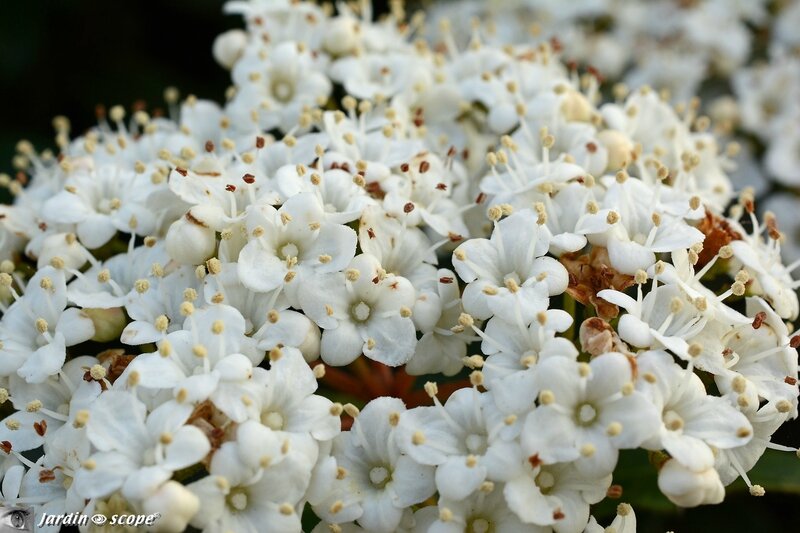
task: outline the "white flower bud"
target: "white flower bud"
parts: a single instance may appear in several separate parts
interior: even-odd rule
[[[630,162],[634,146],[630,138],[621,132],[616,130],[602,130],[597,137],[600,142],[604,145],[608,152],[608,157],[607,170],[611,171],[615,171],[624,167],[626,162]]]
[[[180,263],[196,265],[202,263],[215,252],[216,240],[216,235],[213,229],[204,225],[191,216],[191,212],[173,223],[168,230],[165,242],[167,252],[171,258]]]
[[[319,358],[320,352],[320,346],[321,334],[319,329],[313,321],[306,319],[308,323],[305,338],[297,347],[307,362],[311,362]]]
[[[345,55],[353,51],[358,44],[358,23],[355,19],[347,17],[339,17],[328,22],[325,27],[325,32],[322,41],[322,48],[330,54],[334,56],[340,56]]]
[[[561,112],[568,121],[575,121],[588,122],[591,116],[592,106],[586,97],[581,93],[571,89],[562,99]]]
[[[199,511],[199,499],[189,490],[177,481],[167,481],[155,492],[143,501],[142,508],[145,514],[160,513],[160,518],[154,522],[152,531],[165,533],[182,532],[188,527],[188,521]]]
[[[219,35],[214,41],[212,51],[214,59],[223,67],[230,70],[241,56],[247,44],[247,33],[239,29],[233,29]]]
[[[414,305],[412,318],[418,330],[425,332],[433,330],[440,318],[442,313],[442,305],[440,297],[437,294],[429,293],[424,293],[425,298],[418,298]]]
[[[694,507],[704,504],[718,504],[724,500],[725,492],[717,471],[711,466],[702,472],[693,472],[674,459],[670,459],[662,467],[659,473],[658,480],[659,489],[675,504],[682,507]]]

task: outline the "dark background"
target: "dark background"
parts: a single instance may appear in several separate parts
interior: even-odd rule
[[[52,145],[52,118],[61,113],[72,121],[72,132],[82,132],[94,124],[96,104],[130,106],[141,99],[152,106],[163,105],[163,89],[173,84],[186,94],[190,91],[200,97],[221,100],[229,81],[228,75],[212,58],[211,45],[215,36],[227,29],[240,26],[238,17],[222,15],[223,0],[141,0],[120,2],[104,0],[1,0],[0,5],[0,91],[3,95],[0,116],[0,167],[8,172],[16,142],[21,138],[28,138],[39,148]]]
[[[211,55],[211,45],[216,35],[227,29],[242,26],[238,17],[221,15],[223,0],[144,0],[121,2],[94,0],[0,0],[0,172],[12,172],[11,160],[16,142],[23,138],[32,141],[37,148],[53,147],[51,122],[54,115],[64,114],[71,120],[73,136],[93,125],[96,104],[129,106],[142,100],[152,107],[161,106],[164,87],[175,86],[183,93],[220,101],[229,82],[228,73],[216,64]],[[720,531],[797,531],[800,527],[800,496],[771,490],[767,483],[767,496],[757,499],[738,492],[729,496],[723,505],[685,511],[652,512],[636,507],[641,531],[711,532]],[[796,446],[800,443],[800,426],[795,422],[780,430],[774,441]],[[783,476],[793,477],[795,486],[800,483],[800,459]],[[641,479],[641,487],[630,483],[626,489],[652,487],[653,479]],[[637,500],[630,491],[621,501]],[[375,2],[380,9],[386,2]]]

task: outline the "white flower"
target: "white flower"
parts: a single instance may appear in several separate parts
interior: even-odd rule
[[[745,445],[734,448],[722,449],[716,454],[714,467],[718,472],[723,485],[728,485],[741,476],[749,488],[753,487],[746,473],[753,468],[768,448],[777,450],[794,452],[794,449],[771,442],[771,437],[780,426],[787,420],[791,406],[778,402],[766,404],[762,407],[743,410],[751,425],[753,433],[752,437]]]
[[[414,287],[404,278],[385,273],[377,259],[367,254],[360,254],[354,258],[344,273],[334,273],[318,275],[300,288],[298,296],[303,310],[324,330],[321,341],[321,356],[325,362],[337,366],[348,364],[362,353],[372,359],[395,367],[408,361],[413,354],[416,343],[415,329],[409,313],[414,302]]]
[[[456,375],[463,367],[463,359],[467,353],[467,347],[473,338],[471,331],[466,330],[459,332],[450,329],[457,326],[462,309],[458,285],[454,273],[446,269],[438,269],[438,279],[435,290],[418,290],[417,300],[414,306],[412,317],[417,328],[422,334],[417,343],[414,355],[407,363],[405,369],[410,375],[420,375],[440,372],[446,375]]]
[[[504,486],[504,495],[509,507],[523,522],[540,526],[551,526],[553,531],[560,533],[580,533],[589,521],[590,505],[603,499],[611,483],[611,475],[599,476],[588,476],[576,468],[574,463],[542,464],[537,457],[533,457],[523,465],[518,465],[518,476]]]
[[[88,458],[91,452],[91,444],[87,438],[85,426],[76,428],[73,422],[62,426],[56,431],[50,434],[44,445],[45,454],[35,467],[29,469],[24,478],[19,494],[32,502],[41,503],[37,510],[37,521],[41,512],[51,514],[68,513],[80,511],[85,507],[85,499],[78,491],[74,479],[76,472],[80,469],[82,462]],[[56,527],[50,530],[55,533]]]
[[[167,265],[169,258],[162,244],[158,243],[154,247],[142,246],[135,248],[128,254],[118,254],[103,263],[94,262],[91,268],[83,273],[71,270],[69,272],[77,277],[68,285],[67,296],[70,301],[81,307],[106,309],[123,306],[129,293],[137,289],[139,280],[146,280],[153,275],[154,267],[156,271]]]
[[[618,328],[619,335],[624,341],[641,348],[654,348],[662,346],[684,359],[689,359],[689,344],[686,339],[690,339],[701,332],[708,322],[708,317],[698,307],[697,300],[692,300],[676,285],[658,285],[658,278],[653,278],[651,290],[642,298],[642,284],[638,284],[636,300],[621,292],[609,289],[599,291],[598,296],[624,309],[628,312],[620,317]]]
[[[714,449],[729,449],[745,445],[752,436],[752,429],[746,417],[722,398],[707,395],[701,380],[697,375],[678,366],[667,353],[655,351],[639,354],[636,359],[641,378],[638,382],[638,389],[645,393],[660,411],[661,423],[656,435],[641,445],[648,449],[664,449],[686,468],[696,472],[702,472],[714,466]]]
[[[310,363],[318,359],[320,354],[321,333],[318,326],[304,314],[291,310],[277,311],[273,309],[266,313],[267,318],[258,330],[253,333],[252,337],[258,341],[257,348],[268,352],[277,347],[285,346],[297,348],[301,353],[306,361]]]
[[[125,310],[132,321],[125,326],[119,337],[124,344],[139,345],[158,341],[168,333],[181,329],[183,322],[180,311],[181,307],[187,296],[197,297],[198,292],[203,293],[202,283],[198,280],[194,269],[188,266],[182,266],[164,275],[148,277],[146,284],[139,284],[138,289],[128,293],[125,303]],[[166,329],[163,329],[164,322],[162,317],[167,319]]]
[[[514,439],[517,429],[515,415],[508,418],[495,407],[491,393],[480,393],[472,387],[456,390],[443,406],[434,395],[435,406],[414,408],[402,414],[397,429],[397,441],[400,449],[419,463],[436,466],[436,486],[441,496],[453,500],[462,500],[479,488],[485,480],[504,481],[514,477],[522,458],[518,443]]]
[[[333,454],[344,469],[350,492],[359,499],[363,512],[357,522],[368,531],[389,533],[395,531],[401,520],[405,508],[425,500],[434,493],[433,467],[420,464],[400,450],[395,442],[394,425],[405,410],[403,403],[399,400],[391,398],[379,398],[368,403],[357,417],[351,430],[337,437],[334,442]]]
[[[608,231],[607,246],[610,260],[613,267],[622,273],[632,275],[639,269],[646,270],[656,262],[656,253],[670,252],[680,249],[686,249],[704,240],[704,235],[698,230],[685,222],[684,217],[694,216],[690,204],[689,198],[685,198],[684,212],[676,214],[672,212],[672,206],[660,199],[661,192],[658,187],[654,188],[637,179],[626,178],[622,173],[616,181],[610,183],[602,203],[604,207],[614,210],[618,215],[618,222]]]
[[[140,355],[127,366],[120,379],[126,380],[135,372],[137,384],[145,388],[172,389],[178,394],[184,394],[189,401],[200,402],[210,398],[221,411],[238,422],[255,415],[257,407],[252,401],[248,403],[243,397],[251,398],[256,394],[257,386],[249,380],[253,373],[253,365],[261,361],[263,354],[256,351],[252,339],[244,336],[244,320],[234,308],[223,305],[217,305],[196,311],[188,316],[183,329],[169,334],[160,342],[158,351]]]
[[[77,308],[67,308],[67,293],[64,270],[46,267],[39,270],[29,281],[24,295],[17,298],[15,303],[5,312],[0,323],[0,375],[7,376],[15,373],[30,383],[43,383],[49,375],[58,374],[66,359],[66,348],[90,339],[95,333],[93,322]],[[11,279],[7,274],[2,274],[10,283]]]
[[[594,358],[590,363],[579,363],[564,357],[551,357],[539,363],[537,378],[540,390],[538,407],[527,416],[522,433],[523,452],[528,455],[537,455],[546,463],[558,461],[573,461],[579,471],[588,475],[602,476],[611,472],[616,465],[619,449],[638,447],[657,431],[659,418],[656,408],[643,393],[634,390],[631,362],[621,353],[608,353]]]
[[[286,132],[297,126],[304,106],[313,106],[318,104],[319,99],[326,99],[331,91],[331,82],[320,70],[319,64],[308,49],[303,50],[294,42],[285,42],[276,46],[263,55],[258,53],[246,55],[239,60],[232,69],[232,77],[238,89],[225,110],[238,129],[255,134],[263,130],[278,128]]]
[[[550,296],[561,294],[567,288],[568,278],[566,269],[554,259],[546,256],[551,236],[546,228],[537,223],[537,217],[530,209],[517,212],[495,224],[491,239],[471,239],[462,244],[453,252],[453,265],[460,278],[468,283],[463,295],[464,309],[481,320],[496,315],[508,321],[515,321],[520,314],[525,323],[531,322],[537,313],[546,309]]]
[[[363,512],[360,503],[360,498],[352,494],[346,471],[339,466],[334,456],[321,457],[314,469],[309,487],[306,495],[313,511],[322,521],[319,526],[325,526],[325,522],[335,523],[346,528],[348,524],[343,524],[357,519]],[[362,529],[352,523],[352,529],[357,532]]]
[[[800,65],[784,53],[773,58],[769,63],[739,70],[732,77],[733,89],[739,103],[743,127],[764,140],[769,140],[775,136],[780,117],[790,116],[797,108],[797,97],[800,92]]]
[[[368,185],[374,183],[379,185],[391,175],[391,170],[411,160],[414,155],[423,151],[423,145],[419,140],[409,138],[403,130],[379,114],[369,121],[370,116],[362,113],[357,119],[353,114],[349,118],[341,112],[326,112],[323,116],[323,125],[329,140],[328,150],[323,156],[323,165],[325,169],[343,169],[351,172],[358,171]]]
[[[148,415],[144,404],[132,393],[112,390],[102,394],[91,407],[86,425],[88,438],[97,451],[82,463],[82,468],[75,474],[75,481],[83,497],[92,498],[107,496],[120,488],[126,497],[136,499],[146,497],[172,476],[173,472],[195,464],[202,460],[211,449],[210,444],[201,430],[191,425],[184,425],[193,409],[193,405],[167,402],[157,408]]]
[[[288,198],[306,192],[315,194],[324,208],[327,220],[333,223],[345,224],[358,218],[365,207],[376,203],[374,199],[368,196],[364,188],[355,183],[351,174],[339,167],[322,171],[319,164],[315,171],[308,171],[300,174],[296,165],[283,166],[276,171],[275,178],[276,188],[284,198]]]
[[[93,164],[88,169],[75,171],[67,179],[64,191],[58,193],[44,204],[42,211],[47,222],[61,224],[75,224],[75,231],[82,244],[91,249],[98,248],[108,242],[118,231],[148,235],[155,229],[156,214],[148,207],[147,200],[154,187],[148,176],[111,165],[101,165],[95,169]]]
[[[485,483],[480,490],[466,498],[453,500],[441,498],[436,507],[431,506],[422,508],[414,514],[417,525],[417,531],[426,531],[430,533],[459,533],[465,531],[486,532],[490,531],[517,532],[529,531],[530,527],[523,524],[520,520],[509,508],[504,498],[503,492],[504,484]]]
[[[728,372],[716,374],[715,380],[721,391],[726,392],[741,388],[740,384],[734,384],[735,379],[743,377],[753,385],[759,397],[771,402],[787,401],[792,407],[792,414],[797,413],[798,387],[792,380],[796,380],[798,372],[798,356],[785,323],[765,301],[760,298],[747,298],[747,311],[753,318],[753,323],[735,328],[722,338],[725,348],[725,366]]]
[[[534,162],[527,164],[520,164],[514,159],[504,161],[505,171],[501,172],[493,157],[489,156],[490,172],[480,180],[480,190],[487,194],[491,194],[495,203],[508,203],[517,208],[522,209],[530,206],[532,202],[542,201],[542,194],[540,188],[548,189],[585,175],[586,171],[578,165],[558,160],[554,161]]]
[[[326,221],[323,207],[312,193],[301,193],[292,197],[277,210],[268,205],[251,208],[247,216],[247,229],[249,241],[241,251],[238,262],[239,277],[244,285],[254,291],[265,292],[284,286],[292,301],[296,301],[297,287],[310,281],[317,274],[337,272],[343,270],[355,255],[356,235],[351,228]]]
[[[752,290],[757,294],[762,295],[772,306],[777,314],[783,318],[792,320],[796,318],[800,312],[800,305],[795,289],[796,285],[790,273],[791,269],[782,263],[780,251],[780,236],[775,234],[774,218],[768,218],[765,226],[760,225],[754,215],[750,212],[750,216],[753,226],[752,233],[748,233],[739,227],[739,233],[744,237],[740,240],[735,240],[730,243],[735,258],[744,266],[753,282]],[[763,238],[761,234],[766,228],[769,238]]]
[[[527,325],[520,322],[508,322],[496,317],[489,320],[483,332],[476,331],[482,339],[481,350],[487,357],[482,367],[487,387],[493,392],[495,400],[502,409],[514,413],[525,413],[532,407],[538,393],[537,372],[536,363],[550,357],[563,357],[573,360],[577,359],[578,352],[573,343],[566,338],[555,335],[569,329],[574,319],[563,310],[552,309],[540,313],[536,320]]]
[[[428,238],[422,230],[407,226],[408,222],[405,214],[393,216],[376,206],[367,206],[359,220],[358,240],[362,251],[375,257],[387,272],[406,278],[419,290],[431,286],[435,278],[437,258],[435,253],[436,245],[432,245]]]
[[[210,475],[186,486],[190,491],[196,495],[200,502],[199,511],[190,519],[190,524],[206,533],[222,533],[228,531],[279,533],[298,533],[302,530],[296,506],[308,484],[310,474],[302,469],[298,469],[289,461],[282,461],[264,468],[254,470],[243,465],[239,456],[240,446],[234,441],[225,443],[214,453],[209,470]]]
[[[256,395],[254,399],[259,408],[258,418],[262,424],[279,434],[300,438],[309,437],[321,442],[330,440],[340,433],[341,423],[339,417],[333,414],[333,401],[314,393],[317,389],[317,382],[313,372],[297,349],[284,346],[271,359],[270,370],[257,369],[253,380],[258,386]]]
[[[586,235],[606,232],[609,228],[608,220],[611,209],[599,209],[595,200],[595,195],[593,190],[585,184],[570,181],[553,196],[546,194],[541,195],[544,211],[547,215],[546,224],[553,236],[550,243],[550,252],[557,256],[567,252],[575,252],[584,248],[587,243]]]
[[[10,442],[13,450],[21,452],[37,448],[48,443],[49,437],[55,433],[66,423],[72,422],[79,411],[86,408],[100,393],[102,387],[108,384],[83,380],[88,369],[96,368],[97,359],[87,356],[74,358],[63,365],[58,376],[50,376],[41,383],[28,383],[18,376],[11,376],[8,383],[9,390],[0,391],[0,394],[8,397],[17,411],[7,416],[0,426],[0,439]]]
[[[389,214],[411,226],[427,226],[442,236],[467,235],[468,231],[462,220],[461,213],[465,210],[452,200],[458,192],[458,188],[466,178],[464,169],[448,154],[448,161],[443,161],[433,153],[425,151],[418,154],[401,165],[399,173],[394,173],[379,185],[386,194],[383,200],[383,207]]]
[[[430,67],[424,59],[415,55],[384,52],[345,57],[334,62],[330,67],[329,71],[332,80],[343,85],[348,94],[360,99],[372,100],[377,97],[388,99],[418,83],[425,83],[431,76]]]

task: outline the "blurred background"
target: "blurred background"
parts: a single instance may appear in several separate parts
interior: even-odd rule
[[[242,25],[237,17],[222,15],[223,0],[139,0],[122,4],[105,0],[35,0],[19,1],[3,0],[0,6],[0,86],[4,100],[0,112],[0,172],[12,173],[11,159],[18,139],[29,139],[38,149],[54,147],[51,119],[58,114],[70,118],[75,135],[95,124],[95,106],[146,104],[149,109],[162,106],[164,88],[174,85],[184,94],[221,101],[230,77],[211,57],[211,44],[217,34]],[[626,477],[621,482],[625,491],[620,501],[632,501],[640,521],[640,531],[708,532],[713,531],[791,531],[800,525],[800,458],[790,462],[768,458],[750,478],[766,487],[767,495],[761,499],[749,496],[738,481],[723,505],[690,510],[678,510],[657,492],[653,470],[644,454],[624,455]],[[785,425],[775,436],[775,442],[795,446],[800,445],[800,422]],[[614,501],[602,505],[597,511],[601,524],[609,523],[599,515],[613,516]],[[5,189],[0,189],[0,201],[9,201]],[[387,2],[374,2],[379,13]]]

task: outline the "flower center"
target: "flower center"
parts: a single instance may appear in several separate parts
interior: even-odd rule
[[[376,466],[371,469],[369,473],[369,477],[372,484],[376,487],[382,488],[388,481],[390,477],[389,471],[385,467],[381,466]]]
[[[285,244],[281,247],[279,252],[283,260],[290,258],[297,257],[299,252],[298,248],[295,244],[290,242]]]
[[[279,101],[285,103],[289,101],[292,97],[294,92],[294,88],[290,82],[283,80],[278,80],[272,83],[272,93],[275,98]]]
[[[248,498],[246,492],[242,489],[235,489],[228,495],[227,499],[228,505],[233,509],[238,511],[242,511],[247,508]]]
[[[351,310],[351,314],[354,320],[358,322],[365,322],[370,316],[371,309],[369,305],[362,301],[352,306]]]
[[[467,530],[472,533],[486,533],[490,531],[490,527],[491,525],[489,521],[483,518],[475,518],[469,523]]]
[[[538,475],[535,480],[536,485],[540,488],[542,494],[548,494],[555,485],[555,479],[553,475],[549,472],[545,471],[541,471]]]
[[[282,430],[284,427],[285,420],[281,413],[274,411],[270,411],[268,412],[262,413],[261,418],[262,423],[266,426],[273,430]]]
[[[677,431],[683,428],[684,422],[681,416],[673,410],[669,410],[664,413],[663,417],[663,421],[667,429],[673,431]]]
[[[478,434],[471,434],[466,437],[465,442],[467,448],[470,453],[482,455],[486,450],[487,444],[487,440],[486,436]]]
[[[119,209],[121,204],[120,200],[117,198],[110,198],[102,197],[98,202],[96,206],[96,211],[102,214],[110,214],[111,212]]]
[[[591,404],[587,403],[583,403],[577,408],[576,416],[578,424],[583,425],[590,425],[596,420],[597,416],[597,412],[595,408]]]

